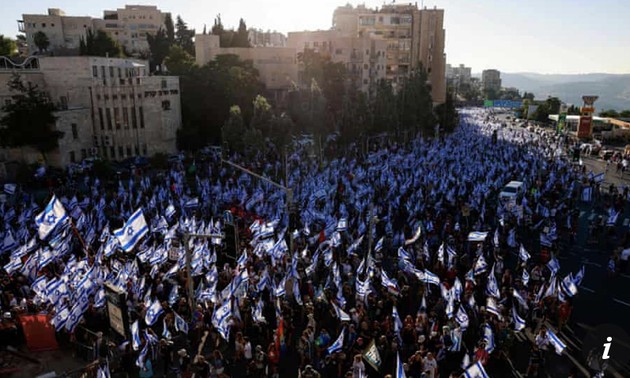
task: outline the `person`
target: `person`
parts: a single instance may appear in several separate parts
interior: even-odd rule
[[[153,370],[152,363],[150,358],[146,358],[144,362],[144,366],[140,368],[139,377],[140,378],[152,378],[154,375]]]
[[[530,352],[527,370],[526,374],[528,378],[539,378],[539,372],[540,368],[543,364],[543,355],[541,351],[536,344],[533,344]]]
[[[366,373],[365,372],[365,365],[361,354],[354,355],[354,359],[352,367],[352,378],[360,378],[365,377]]]
[[[423,372],[425,373],[426,377],[427,378],[435,378],[439,377],[438,374],[438,364],[435,358],[434,357],[433,353],[429,352],[425,358],[423,360]]]
[[[486,342],[482,340],[478,344],[477,348],[475,350],[474,358],[474,362],[479,362],[483,365],[485,366],[488,362],[489,354],[486,349]]]

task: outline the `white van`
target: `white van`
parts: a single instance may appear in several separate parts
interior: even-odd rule
[[[517,196],[521,192],[524,185],[523,182],[517,181],[511,181],[502,189],[499,195],[499,200],[502,202],[507,202],[514,201]]]

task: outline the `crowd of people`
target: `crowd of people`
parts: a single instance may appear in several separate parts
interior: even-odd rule
[[[544,372],[546,353],[561,353],[565,346],[558,334],[570,316],[572,304],[585,271],[563,272],[557,258],[559,240],[573,240],[576,229],[578,201],[589,201],[599,179],[570,163],[562,152],[568,147],[563,136],[537,134],[523,129],[505,128],[483,110],[463,110],[459,127],[452,134],[431,140],[419,138],[405,145],[393,143],[377,146],[366,154],[355,148],[323,162],[310,159],[305,150],[295,149],[284,169],[283,160],[263,155],[252,163],[230,158],[267,177],[279,177],[287,170],[286,185],[294,192],[289,215],[284,191],[220,161],[218,157],[196,164],[192,176],[179,166],[161,174],[136,176],[109,189],[95,177],[80,178],[89,191],[55,196],[48,203],[35,203],[27,193],[17,206],[0,206],[2,253],[2,313],[15,317],[21,313],[47,313],[59,339],[74,342],[88,360],[97,360],[86,374],[98,376],[257,377],[415,377],[504,376],[516,331],[535,334],[527,375],[535,378]],[[224,210],[251,215],[232,260],[226,250]],[[110,328],[106,285],[125,295],[124,334]],[[513,199],[504,200],[498,195],[508,181],[523,181],[523,187]],[[621,208],[610,206],[610,219],[614,221]],[[188,289],[191,280],[194,292],[191,298]]]

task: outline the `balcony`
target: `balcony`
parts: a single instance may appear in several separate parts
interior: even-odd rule
[[[24,22],[25,21],[21,20],[16,21],[18,22],[18,31],[21,32],[25,32]]]

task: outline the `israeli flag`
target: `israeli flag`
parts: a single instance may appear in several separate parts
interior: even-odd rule
[[[381,237],[378,241],[374,249],[375,252],[380,252],[378,251],[382,250],[384,241],[384,237]]]
[[[337,231],[341,231],[340,232],[347,230],[348,224],[348,222],[346,218],[341,218],[338,222],[337,227]]]
[[[178,332],[182,332],[187,335],[189,328],[187,322],[180,316],[175,312],[172,313],[174,313],[175,321],[175,328]]]
[[[467,378],[490,378],[488,374],[486,372],[481,362],[477,361],[476,363],[468,367],[464,372],[464,377]]]
[[[576,286],[580,286],[583,279],[584,278],[585,268],[583,265],[580,270],[574,277],[574,282]]]
[[[488,232],[483,232],[473,231],[475,232],[470,232],[468,236],[468,241],[478,242],[482,242],[486,239]]]
[[[136,361],[136,366],[137,366],[142,369],[145,367],[145,361],[148,353],[149,343],[146,343],[138,357],[138,358]]]
[[[169,305],[172,306],[174,305],[178,298],[178,285],[173,285],[173,286],[169,294],[168,301]]]
[[[347,321],[347,322],[351,321],[351,319],[349,315],[345,312],[338,306],[333,302],[331,302],[333,305],[333,307],[337,317],[338,317],[340,321]]]
[[[483,339],[486,343],[486,348],[485,348],[488,353],[492,353],[492,352],[495,348],[494,338],[492,329],[490,325],[485,323],[483,331]]]
[[[132,338],[132,346],[134,350],[138,351],[141,344],[141,342],[139,328],[139,321],[137,320],[130,326]]]
[[[592,187],[584,187],[583,191],[582,192],[582,196],[581,198],[583,202],[591,202],[592,200]]]
[[[519,293],[517,289],[514,288],[512,292],[513,298],[517,300],[520,305],[525,309],[529,309],[527,302]]]
[[[530,278],[529,273],[524,268],[522,275],[522,280],[524,285],[527,286]]]
[[[84,301],[80,301],[76,303],[70,312],[70,316],[68,318],[66,322],[65,327],[68,331],[72,333],[82,318],[83,315],[88,308],[89,302]]]
[[[514,326],[516,331],[518,332],[526,328],[526,324],[525,320],[520,317],[517,312],[515,307],[512,307],[512,318],[514,322]]]
[[[500,319],[502,318],[495,298],[489,295],[486,299],[486,312],[494,314]]]
[[[592,180],[597,183],[600,183],[604,181],[605,172],[601,172],[603,173],[600,173],[591,177]]]
[[[560,355],[566,347],[566,345],[560,340],[556,334],[549,329],[547,329],[547,337],[549,341],[554,348],[557,354]]]
[[[523,262],[527,262],[530,258],[531,257],[529,253],[525,250],[524,246],[521,243],[519,251],[519,257]]]
[[[344,341],[345,326],[341,332],[339,336],[335,342],[327,348],[327,353],[330,354],[337,352],[342,350]]]
[[[163,331],[162,335],[165,339],[169,340],[173,337],[172,336],[169,330],[166,322],[166,318],[164,318],[163,321]]]
[[[8,183],[6,184],[4,184],[4,192],[9,195],[13,195],[15,193],[17,186],[16,184]]]
[[[163,313],[163,309],[161,304],[157,298],[156,298],[147,310],[145,317],[145,322],[148,326],[152,326],[158,320],[159,316]]]
[[[199,201],[197,197],[189,199],[185,202],[184,207],[187,209],[193,209],[198,207],[199,205]]]
[[[572,297],[577,294],[578,290],[576,284],[575,286],[574,279],[572,273],[568,273],[570,274],[566,276],[561,283],[562,288],[566,294],[570,297]]]
[[[399,353],[397,351],[397,360],[396,367],[395,378],[406,378],[406,377],[403,366],[400,359]]]
[[[388,289],[388,291],[392,293],[397,295],[399,292],[399,290],[396,282],[388,277],[385,271],[386,270],[381,270],[381,282],[382,286]]]
[[[64,222],[67,218],[66,212],[62,204],[54,194],[53,197],[44,209],[36,218],[36,223],[38,227],[38,233],[41,240],[45,240],[48,236],[55,228],[58,225]]]
[[[460,326],[463,332],[466,330],[469,324],[469,318],[464,309],[462,305],[460,305],[455,317],[455,319]]]
[[[428,284],[438,285],[440,284],[440,280],[439,277],[435,274],[426,269],[424,271],[424,282]]]
[[[131,216],[122,228],[114,231],[114,234],[118,240],[123,251],[128,252],[132,250],[138,241],[148,233],[149,229],[143,214],[142,209],[137,209]]]
[[[95,300],[94,307],[96,308],[100,308],[104,306],[106,302],[105,290],[101,288],[97,293],[95,296]]]
[[[486,289],[486,294],[493,297],[501,299],[500,298],[500,293],[498,285],[498,283],[494,274],[494,264],[491,271],[491,272],[488,277]]]
[[[171,204],[169,204],[165,210],[165,216],[167,219],[171,219],[175,214],[176,211],[174,206],[171,202]]]
[[[616,223],[620,212],[619,211],[615,211],[612,207],[608,212],[609,214],[607,222],[607,226],[613,227]]]
[[[475,264],[473,272],[474,272],[474,275],[478,275],[484,273],[487,269],[488,265],[485,260],[483,256],[484,255],[480,255]]]
[[[65,327],[67,320],[70,315],[70,311],[68,307],[64,305],[64,306],[61,310],[57,311],[55,317],[52,319],[51,324],[55,326],[56,332],[61,332]]]
[[[403,325],[398,312],[396,306],[393,306],[392,312],[392,316],[394,323],[394,332],[400,339],[400,331],[402,330],[403,326]]]
[[[266,323],[266,320],[263,315],[263,302],[261,298],[253,309],[253,320],[257,323]]]
[[[553,255],[552,257],[547,264],[547,266],[550,270],[553,276],[554,275],[558,272],[558,271],[560,268],[560,266],[558,261]]]

